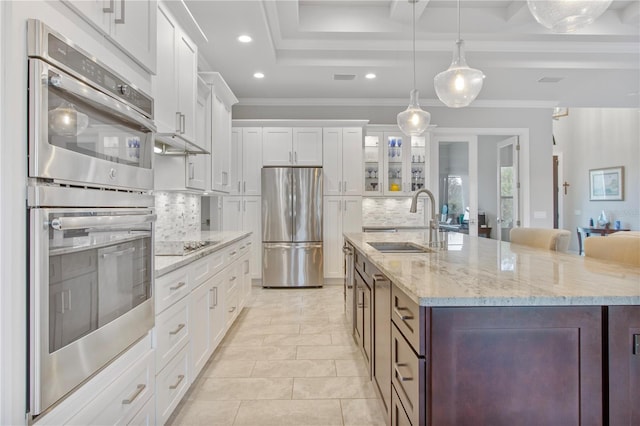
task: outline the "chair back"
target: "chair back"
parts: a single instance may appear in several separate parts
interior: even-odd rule
[[[640,232],[636,231],[629,231],[627,232],[617,232],[605,237],[589,237],[585,239],[584,246],[585,256],[595,258],[606,260],[627,265],[640,266]]]
[[[570,232],[566,230],[542,228],[512,228],[510,232],[510,243],[524,245],[531,247],[564,252],[568,250],[570,239]]]

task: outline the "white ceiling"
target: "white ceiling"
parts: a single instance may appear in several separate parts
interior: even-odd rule
[[[209,41],[200,47],[200,53],[212,70],[219,71],[242,104],[269,105],[406,105],[412,85],[411,40],[411,4],[406,0],[255,0],[214,1],[186,0],[187,5]],[[473,105],[483,106],[640,107],[640,1],[614,0],[607,12],[591,25],[573,34],[556,34],[537,23],[530,14],[525,0],[507,0],[491,1],[467,0],[461,2],[461,36],[465,41],[469,66],[482,70],[486,76],[483,90]],[[417,85],[423,106],[441,106],[433,88],[433,76],[449,67],[456,36],[456,0],[420,0],[416,6]],[[356,79],[349,81],[333,81],[333,74],[354,74]],[[254,42],[247,44],[238,43],[237,37],[242,34],[252,35]],[[538,83],[542,77],[562,78],[558,83]],[[266,75],[261,81],[252,77],[257,70]],[[378,76],[373,80],[364,79],[364,75],[371,71]]]

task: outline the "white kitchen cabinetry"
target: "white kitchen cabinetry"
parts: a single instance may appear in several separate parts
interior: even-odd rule
[[[107,36],[107,39],[116,45],[126,54],[137,63],[153,75],[156,71],[157,11],[157,0],[122,0],[118,1],[92,0],[64,0],[62,1],[94,27]]]
[[[196,107],[197,81],[197,47],[180,27],[165,5],[159,3],[158,8],[157,72],[152,81],[155,101],[154,105],[155,115],[155,120],[159,133],[176,134],[191,143],[197,144],[195,133],[196,125],[195,111]]]
[[[262,143],[262,128],[232,128],[231,157],[231,170],[230,174],[232,183],[237,182],[230,189],[230,195],[238,195],[255,196],[261,194]]]
[[[342,247],[343,243],[343,233],[352,232],[361,232],[362,228],[362,196],[339,197],[331,196],[324,197],[323,216],[323,230],[324,274],[325,278],[341,278],[344,276]]]
[[[262,223],[261,212],[261,197],[257,196],[225,196],[223,199],[222,229],[225,231],[236,231],[253,232],[250,238],[251,266],[251,276],[255,279],[260,279],[262,272],[262,234],[261,227]]]
[[[220,74],[216,72],[202,72],[198,74],[211,88],[211,167],[211,190],[219,192],[228,193],[233,189],[236,182],[232,180],[230,175],[232,166],[231,150],[232,144],[232,134],[231,130],[232,122],[232,106],[238,102],[238,101]]]
[[[362,157],[363,153],[362,142],[362,128],[323,128],[323,187],[324,195],[331,196],[356,196],[362,194],[363,175],[362,170]]]
[[[322,145],[322,128],[317,128],[313,127],[307,128],[291,128],[275,127],[269,128],[265,127],[263,130],[263,165],[268,166],[323,166],[323,161],[322,154],[323,150]]]
[[[364,195],[383,195],[390,196],[397,195],[406,196],[423,187],[428,171],[426,167],[426,143],[428,135],[410,138],[397,131],[373,131],[367,130],[364,140]]]

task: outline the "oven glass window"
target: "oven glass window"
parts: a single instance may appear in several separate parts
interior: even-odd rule
[[[151,297],[151,232],[144,230],[93,229],[89,228],[80,230],[49,230],[49,352],[52,353],[115,320]]]
[[[109,113],[105,109],[57,88],[53,86],[49,86],[47,91],[48,95],[48,128],[47,132],[49,144],[57,147],[115,163],[150,169],[153,144],[152,133],[131,122]]]

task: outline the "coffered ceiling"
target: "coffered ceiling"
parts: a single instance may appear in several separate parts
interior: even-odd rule
[[[186,0],[187,5],[209,42],[200,47],[200,53],[212,70],[219,71],[243,104],[270,105],[406,105],[412,85],[411,3],[405,0],[257,0],[212,1]],[[640,1],[614,0],[609,9],[593,24],[573,34],[556,34],[537,23],[532,17],[524,0],[504,0],[492,1],[466,0],[461,2],[461,36],[465,41],[469,66],[482,70],[486,76],[483,89],[474,106],[640,107]],[[423,106],[440,106],[433,87],[433,76],[449,67],[456,35],[456,0],[420,0],[416,5],[416,56],[417,84]],[[238,42],[237,37],[242,34],[250,35],[254,41],[245,44]],[[262,79],[253,78],[253,74],[259,71],[266,76]],[[376,73],[376,79],[364,79],[366,73]],[[349,80],[335,80],[337,75],[354,77]]]

